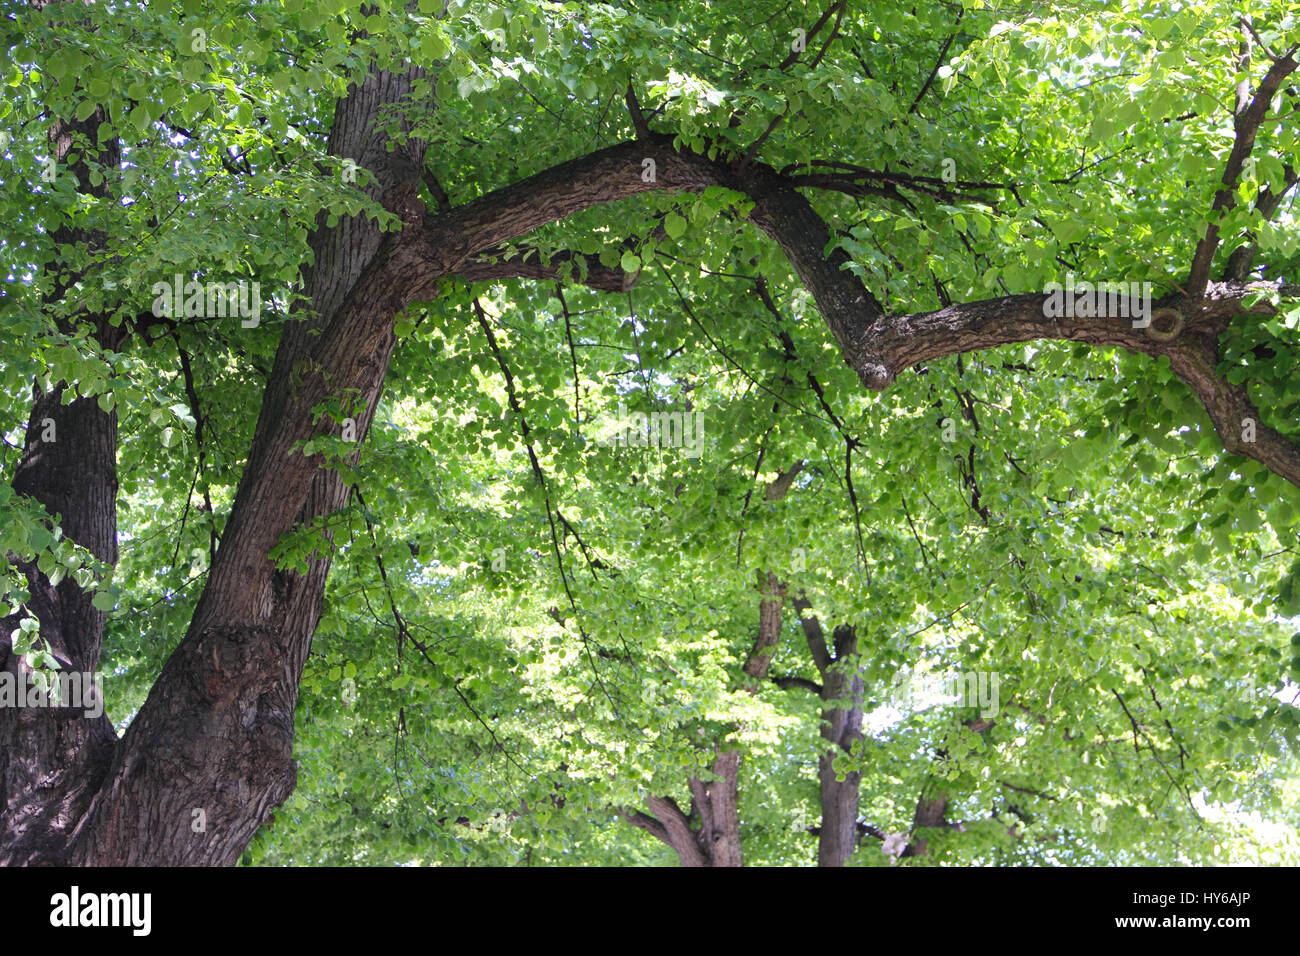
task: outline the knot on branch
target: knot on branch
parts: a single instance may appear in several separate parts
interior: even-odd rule
[[[194,653],[186,661],[205,696],[220,707],[228,706],[241,696],[255,698],[274,687],[283,676],[281,663],[284,653],[278,629],[267,626],[231,626],[209,627],[200,633]]]
[[[1171,307],[1162,307],[1152,312],[1149,325],[1144,329],[1147,337],[1158,342],[1168,342],[1174,340],[1182,331],[1185,325],[1185,319],[1183,313],[1178,309]]]
[[[859,378],[865,387],[874,391],[883,391],[893,383],[895,376],[885,365],[876,361],[866,361],[856,365]]]

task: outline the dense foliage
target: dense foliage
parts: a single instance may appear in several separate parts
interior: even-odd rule
[[[397,319],[398,343],[358,462],[344,438],[322,438],[314,450],[354,488],[344,509],[282,537],[271,557],[289,571],[330,550],[335,556],[296,711],[297,789],[244,853],[244,863],[677,863],[677,854],[628,819],[652,796],[673,796],[682,809],[725,749],[739,753],[740,833],[746,864],[815,863],[825,702],[801,617],[856,629],[857,653],[833,666],[861,674],[864,734],[834,765],[860,774],[858,865],[1300,861],[1297,684],[1300,680],[1300,490],[1262,463],[1227,451],[1196,394],[1162,358],[1102,344],[1041,339],[923,361],[882,391],[868,391],[780,246],[748,221],[755,197],[713,185],[700,191],[652,190],[541,225],[496,254],[537,262],[538,277],[448,280]],[[178,3],[4,6],[2,404],[6,481],[19,463],[34,381],[64,382],[118,414],[118,565],[110,571],[44,524],[39,504],[0,485],[11,613],[29,597],[20,559],[100,591],[108,714],[123,731],[187,629],[234,504],[280,336],[299,300],[311,232],[360,214],[398,228],[400,219],[362,191],[369,173],[327,148],[336,101],[373,69],[428,71],[385,116],[391,140],[428,142],[420,198],[431,212],[454,208],[648,128],[701,155],[769,167],[799,184],[886,313],[915,314],[1082,277],[1152,284],[1158,298],[1181,289],[1234,143],[1234,99],[1300,38],[1296,7],[1283,0],[1035,4],[815,2],[189,2]],[[1300,99],[1293,74],[1279,91],[1223,219],[1215,277],[1238,244],[1257,244],[1248,280],[1295,282],[1300,255],[1292,203]],[[1274,311],[1238,313],[1220,336],[1221,376],[1248,389],[1265,426],[1300,443],[1300,308],[1273,292]],[[174,276],[260,283],[261,319],[151,316],[152,286]],[[122,154],[86,194],[68,174],[45,177],[49,124],[97,113]],[[620,409],[694,421],[699,448],[611,445]],[[747,672],[769,574],[784,588],[780,640],[761,678]],[[954,673],[995,677],[997,705],[908,687]],[[106,349],[78,315],[109,314],[130,336]],[[622,292],[587,285],[596,265],[625,277]],[[51,242],[60,225],[106,242]],[[941,798],[938,826],[917,810]],[[1261,190],[1286,197],[1264,215]]]

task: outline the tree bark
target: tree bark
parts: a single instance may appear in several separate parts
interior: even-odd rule
[[[64,862],[71,829],[83,816],[103,778],[116,736],[108,717],[86,718],[81,707],[33,708],[0,708],[0,794],[5,811],[0,817],[0,866]],[[60,382],[47,391],[36,382],[23,452],[12,483],[13,492],[39,501],[67,538],[110,567],[116,563],[117,413],[101,409],[95,397],[77,397],[63,404],[68,384]],[[34,562],[17,562],[32,596],[25,606],[40,621],[40,634],[58,661],[60,672],[91,673],[98,667],[106,615],[92,606],[91,596],[69,576],[54,586]],[[79,141],[96,143],[98,126],[105,118],[101,107],[81,122],[55,122],[49,134],[57,174],[74,176],[79,192],[101,198],[107,196],[107,184],[91,185],[88,149],[70,166],[65,161]],[[14,677],[33,672],[23,658],[11,653],[10,635],[22,613],[0,620],[0,670]],[[106,237],[64,223],[50,237],[55,244],[102,248]],[[103,316],[82,316],[77,320],[92,324],[98,345],[112,352],[122,337]],[[48,301],[59,304],[77,277],[55,272]],[[116,139],[99,144],[98,163],[113,169],[121,160]],[[61,331],[71,333],[74,321],[66,317],[57,320]]]
[[[936,786],[931,793],[923,794],[918,800],[915,810],[910,840],[899,857],[922,857],[928,853],[928,841],[924,831],[944,828],[948,826],[946,816],[949,799],[947,794]]]
[[[692,796],[691,813],[685,813],[671,796],[650,796],[645,800],[649,814],[638,811],[625,811],[624,818],[631,824],[645,830],[675,851],[683,867],[740,867],[742,863],[738,801],[739,753],[733,748],[718,754],[713,764],[714,781],[706,781],[693,777],[688,781]],[[696,818],[701,823],[697,829],[691,825]]]
[[[836,756],[851,753],[854,743],[862,739],[863,705],[865,689],[858,667],[858,638],[855,627],[839,625],[832,634],[832,649],[827,646],[820,622],[811,612],[811,605],[802,594],[794,603],[801,616],[801,622],[811,654],[822,676],[821,695],[823,702],[821,735],[832,745],[819,759],[819,775],[822,818],[819,830],[818,866],[844,866],[856,850],[859,831],[860,771],[849,771],[843,780],[838,779],[834,766]]]
[[[850,635],[845,639],[843,653],[837,653],[837,660],[849,668],[838,667],[830,670],[823,682],[823,698],[830,706],[824,709],[822,735],[833,745],[819,760],[822,819],[818,858],[818,866],[843,866],[855,852],[857,844],[861,772],[849,771],[841,781],[837,777],[833,762],[838,755],[851,753],[853,744],[862,738],[864,683],[856,668],[856,637],[850,628],[844,628]]]
[[[305,574],[276,570],[268,555],[282,534],[344,505],[348,491],[336,474],[295,450],[298,443],[339,427],[327,417],[313,425],[312,409],[325,399],[355,389],[365,403],[355,422],[361,440],[370,426],[394,342],[393,321],[400,308],[392,288],[379,295],[376,286],[398,243],[367,220],[349,217],[333,229],[318,228],[311,241],[316,263],[305,273],[312,313],[290,324],[283,333],[232,513],[185,639],[173,653],[115,753],[102,786],[74,834],[72,862],[102,865],[233,865],[261,825],[290,794],[297,779],[292,749],[298,687],[319,615],[330,555],[318,555]],[[416,74],[374,73],[338,104],[330,144],[332,152],[368,166],[377,179],[371,195],[410,226],[423,214],[416,194],[424,152],[417,144],[386,152],[378,119],[381,108],[405,97]]]

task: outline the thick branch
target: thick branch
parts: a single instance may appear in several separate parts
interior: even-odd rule
[[[1245,385],[1234,385],[1221,378],[1216,370],[1218,355],[1211,343],[1203,341],[1195,346],[1170,353],[1171,367],[1179,377],[1191,387],[1204,407],[1224,447],[1228,452],[1250,458],[1266,466],[1270,471],[1300,487],[1300,446],[1263,423],[1259,411],[1250,400]]]
[[[1276,310],[1266,301],[1247,307],[1247,298],[1278,288],[1264,283],[1210,283],[1202,299],[1194,303],[1172,298],[1153,303],[1151,326],[1137,329],[1129,318],[1055,318],[1044,315],[1046,295],[1030,294],[954,305],[929,313],[881,318],[870,328],[875,348],[892,375],[906,368],[949,355],[1044,338],[1084,342],[1104,346],[1117,346],[1154,356],[1167,356],[1176,374],[1197,393],[1227,451],[1254,459],[1300,487],[1300,447],[1262,422],[1259,412],[1249,400],[1245,387],[1228,383],[1217,374],[1217,337],[1233,315],[1246,311],[1266,315]],[[1167,322],[1153,318],[1166,307],[1181,315],[1182,328],[1170,339]],[[1300,291],[1286,286],[1284,295]],[[1253,430],[1254,441],[1246,440]]]
[[[1272,99],[1286,77],[1300,65],[1293,57],[1294,47],[1287,55],[1274,61],[1248,104],[1240,102],[1234,118],[1235,141],[1226,163],[1222,178],[1222,188],[1217,191],[1211,208],[1210,219],[1205,234],[1196,247],[1187,285],[1188,296],[1193,299],[1198,298],[1205,292],[1209,279],[1212,261],[1219,242],[1219,222],[1222,213],[1235,205],[1235,188],[1245,163],[1253,148],[1258,129],[1268,110]]]
[[[653,134],[649,140],[620,144],[558,166],[425,222],[418,249],[409,250],[410,285],[426,289],[432,277],[459,269],[473,256],[548,222],[594,204],[613,201],[655,189],[694,191],[716,184],[744,192],[755,201],[750,219],[780,245],[841,347],[845,360],[869,389],[887,388],[902,370],[938,357],[1048,337],[1124,348],[1172,358],[1196,334],[1213,337],[1241,310],[1248,295],[1271,288],[1260,284],[1222,283],[1209,285],[1200,301],[1166,299],[1153,305],[1175,307],[1183,314],[1183,328],[1171,329],[1157,321],[1143,330],[1127,318],[1064,319],[1045,316],[1045,295],[1031,294],[957,305],[922,315],[888,316],[862,282],[848,270],[849,256],[837,247],[825,252],[831,237],[823,219],[785,177],[757,162],[743,177],[693,152],[673,149],[670,138]],[[1231,449],[1260,461],[1300,485],[1300,471],[1289,463],[1297,451],[1270,429],[1255,442]],[[1198,362],[1173,362],[1203,400],[1213,391],[1216,405],[1225,405],[1222,384],[1211,391]],[[1211,410],[1220,436],[1231,435],[1222,412]],[[653,182],[642,177],[644,157],[655,160]],[[1262,303],[1253,309],[1263,314],[1272,308]],[[409,289],[403,299],[409,302],[418,294]]]
[[[640,811],[623,811],[624,820],[634,826],[644,830],[660,841],[671,846],[667,829],[654,817]]]
[[[800,614],[800,621],[804,631],[806,640],[815,664],[824,678],[833,661],[828,651],[821,625],[816,616],[810,613],[812,608],[810,603],[802,593],[794,601],[794,605]]]
[[[770,678],[779,688],[785,690],[800,689],[809,691],[819,696],[823,694],[823,686],[816,682],[805,678],[794,676],[775,676]]]
[[[709,860],[700,847],[686,815],[671,797],[652,797],[646,799],[647,806],[658,825],[657,829],[646,826],[636,818],[629,821],[641,826],[672,848],[678,855],[683,867],[705,867],[709,865]],[[638,818],[645,815],[637,813]]]
[[[422,253],[426,267],[438,276],[460,271],[468,258],[586,208],[656,190],[699,191],[709,186],[734,186],[725,168],[689,150],[674,150],[671,137],[653,134],[647,138],[608,147],[553,167],[521,181],[499,189],[451,211],[425,220]]]
[[[760,603],[759,625],[754,644],[743,669],[751,677],[761,679],[765,677],[780,636],[782,621],[782,607],[787,586],[772,573],[768,571],[763,577],[761,584],[763,599]]]

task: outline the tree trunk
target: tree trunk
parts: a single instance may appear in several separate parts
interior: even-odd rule
[[[81,707],[56,708],[0,707],[0,789],[6,811],[0,815],[0,865],[61,862],[71,827],[82,817],[104,776],[116,737],[108,717],[86,718]],[[14,491],[37,499],[51,515],[61,515],[64,535],[110,565],[115,563],[116,413],[102,411],[93,397],[61,405],[62,384],[48,392],[36,391],[23,454],[13,485]],[[92,607],[89,595],[69,576],[53,586],[32,562],[20,563],[31,597],[26,606],[40,622],[40,633],[59,662],[61,672],[91,673],[97,669],[106,614]],[[9,633],[18,625],[21,613],[0,621],[0,670],[16,678],[32,671],[22,657],[10,653]],[[41,441],[52,421],[55,440]]]
[[[649,814],[635,812],[624,815],[629,822],[645,830],[672,848],[677,854],[682,865],[689,867],[738,867],[742,865],[738,800],[739,753],[733,749],[719,754],[713,764],[714,780],[708,782],[692,777],[689,782],[692,798],[691,813],[687,815],[671,797],[648,797],[646,801]],[[692,828],[692,819],[701,821],[698,829]]]
[[[855,672],[832,670],[824,681],[823,700],[839,704],[823,710],[822,736],[833,744],[819,760],[822,817],[818,856],[818,866],[843,866],[857,849],[860,777],[859,771],[849,771],[843,780],[837,779],[833,761],[840,754],[850,752],[854,742],[862,739],[862,706],[864,687],[861,677]],[[856,665],[856,639],[853,639],[854,648],[846,659]]]
[[[290,324],[283,334],[232,513],[185,640],[176,649],[114,755],[104,783],[75,834],[72,862],[98,865],[175,864],[232,865],[261,825],[291,793],[297,778],[292,752],[298,686],[319,616],[330,555],[320,555],[304,574],[277,571],[267,555],[282,535],[301,523],[337,510],[346,501],[347,489],[336,475],[294,449],[297,443],[339,426],[327,418],[313,425],[311,409],[330,396],[355,388],[365,403],[355,422],[359,445],[370,425],[394,343],[394,293],[376,294],[380,265],[391,260],[384,247],[396,245],[366,219],[347,219],[334,229],[318,229],[312,240],[317,264],[306,273],[313,314]],[[371,194],[411,226],[423,215],[416,196],[424,151],[414,144],[388,153],[377,121],[381,107],[404,98],[416,74],[373,74],[338,104],[330,145],[333,152],[366,165],[379,179]]]
[[[857,636],[853,627],[841,626],[834,631],[835,663],[824,671],[822,699],[828,704],[823,710],[822,736],[833,745],[819,760],[822,818],[818,852],[818,866],[844,866],[857,848],[860,781],[859,771],[849,771],[843,780],[837,779],[834,762],[837,755],[850,753],[855,742],[862,739],[864,683],[857,670]]]
[[[0,816],[0,866],[64,862],[70,831],[84,814],[104,776],[116,737],[108,717],[87,718],[80,707],[59,708],[0,707],[0,795],[5,810]],[[109,566],[116,564],[117,411],[103,412],[95,398],[76,398],[64,405],[65,382],[47,391],[35,384],[23,453],[12,483],[13,492],[37,500],[60,525],[64,536]],[[53,586],[33,562],[18,562],[31,596],[25,606],[40,621],[40,634],[58,661],[60,672],[91,673],[98,667],[106,615],[92,606],[91,597],[69,576]],[[81,122],[57,122],[49,133],[58,175],[73,176],[81,193],[104,197],[108,187],[91,183],[85,152],[74,165],[64,165],[79,136],[94,144],[98,126],[105,118],[101,107]],[[10,635],[23,613],[0,620],[0,671],[15,678],[33,671],[22,657],[11,653]],[[53,243],[101,248],[105,237],[63,224],[52,235]],[[78,316],[95,326],[97,343],[109,351],[117,347],[122,335],[101,316]],[[59,302],[77,277],[55,273],[49,301]],[[121,159],[117,141],[100,144],[100,163],[115,167]],[[72,332],[71,319],[60,319],[60,331]]]
[[[844,866],[857,847],[860,773],[850,771],[842,781],[835,776],[834,761],[838,755],[851,752],[853,744],[862,738],[864,684],[858,671],[858,640],[856,629],[847,625],[838,626],[833,633],[833,650],[827,647],[823,630],[817,617],[811,614],[811,604],[801,594],[794,603],[801,616],[801,623],[811,655],[823,678],[820,697],[824,700],[821,735],[832,744],[819,760],[819,773],[822,820],[819,830],[818,866]]]
[[[928,851],[928,842],[924,831],[947,827],[946,815],[949,797],[940,787],[933,787],[929,793],[925,793],[919,798],[914,814],[911,838],[899,857],[924,857]]]

